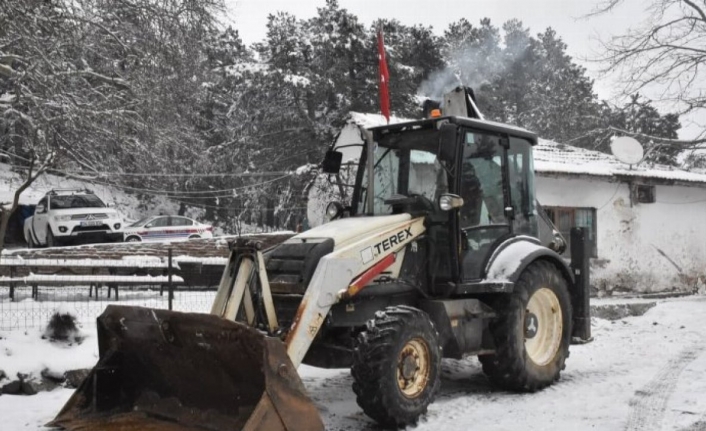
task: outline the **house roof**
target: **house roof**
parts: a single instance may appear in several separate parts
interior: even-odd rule
[[[558,143],[540,138],[534,150],[534,157],[535,171],[541,175],[592,176],[608,178],[622,178],[631,177],[652,180],[665,183],[679,183],[697,186],[706,185],[706,173],[691,172],[671,166],[643,163],[632,167],[616,159],[614,155]],[[386,120],[382,115],[351,112],[349,123],[366,128],[370,128],[386,124]],[[416,120],[397,117],[390,117],[390,124]]]
[[[603,177],[631,177],[655,180],[661,182],[676,182],[697,185],[706,185],[706,174],[688,171],[674,167],[663,165],[642,163],[632,167],[616,159],[613,155],[558,143],[540,138],[538,144],[535,148],[534,155],[535,171],[540,174],[575,175],[583,175]]]

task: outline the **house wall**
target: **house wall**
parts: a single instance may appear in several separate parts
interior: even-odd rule
[[[656,186],[656,203],[631,205],[628,184],[604,180],[538,176],[536,180],[537,197],[541,204],[547,206],[582,207],[596,208],[597,230],[597,258],[592,260],[591,284],[600,291],[619,291],[623,290],[646,292],[693,289],[706,281],[706,188],[700,187],[666,186]]]

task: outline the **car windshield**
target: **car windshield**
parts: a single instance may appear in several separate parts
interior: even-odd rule
[[[146,218],[142,218],[135,222],[127,226],[130,227],[139,227],[144,225],[147,221],[151,219],[151,217],[144,217]]]
[[[90,194],[84,194],[82,195],[74,195],[52,196],[50,202],[51,209],[60,209],[83,208],[102,208],[106,206],[97,196]]]
[[[362,191],[359,196],[358,208],[360,213],[373,214],[391,214],[393,208],[383,202],[395,194],[410,195],[414,194],[423,196],[432,201],[436,200],[441,193],[447,192],[447,173],[437,159],[436,152],[438,137],[431,135],[435,131],[423,132],[418,131],[413,135],[408,135],[411,139],[405,139],[403,134],[385,140],[377,145],[374,154],[374,195],[372,212],[367,209],[367,184],[366,171],[362,176]],[[366,170],[367,166],[361,168]]]

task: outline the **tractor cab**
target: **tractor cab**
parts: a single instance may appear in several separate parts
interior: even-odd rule
[[[483,266],[496,246],[512,235],[522,234],[536,237],[538,233],[534,197],[531,148],[537,138],[529,132],[507,129],[501,126],[461,117],[450,117],[424,121],[420,124],[373,129],[375,143],[374,162],[373,206],[367,205],[368,186],[364,182],[366,169],[361,169],[356,184],[353,214],[383,214],[401,210],[390,199],[390,193],[417,197],[425,202],[429,212],[428,232],[438,248],[437,279],[462,283],[484,279]],[[442,208],[441,197],[449,194],[458,196],[460,207],[451,210]]]
[[[509,238],[522,235],[535,238],[551,248],[563,242],[554,236],[553,228],[541,225],[547,222],[538,216],[535,197],[532,147],[538,142],[535,134],[523,129],[467,116],[447,116],[371,128],[365,135],[365,150],[361,152],[351,204],[346,213],[352,217],[388,215],[403,213],[426,217],[427,234],[433,251],[429,269],[434,278],[432,286],[453,285],[460,289],[471,289],[465,293],[478,292],[477,282],[487,279],[486,267],[494,251]],[[330,173],[336,172],[340,155],[330,151],[324,168]],[[470,97],[458,89],[446,97],[446,105],[452,104],[454,92],[459,97]]]

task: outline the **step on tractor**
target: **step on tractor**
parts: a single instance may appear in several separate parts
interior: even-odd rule
[[[98,320],[99,362],[50,425],[72,430],[259,430],[317,431],[325,427],[296,370],[301,363],[330,368],[350,368],[358,406],[371,418],[386,427],[398,428],[416,422],[426,411],[441,386],[441,358],[463,358],[476,354],[489,381],[503,389],[533,392],[554,383],[564,368],[572,337],[590,338],[584,255],[569,266],[560,255],[566,244],[539,208],[535,198],[532,152],[537,136],[523,129],[483,120],[468,89],[459,88],[444,96],[441,113],[432,109],[430,118],[362,130],[363,141],[350,203],[328,205],[329,222],[299,234],[267,250],[244,238],[232,241],[230,256],[209,314],[185,313],[137,307],[108,306]],[[341,152],[334,148],[326,154],[322,169],[334,179],[341,166]]]

